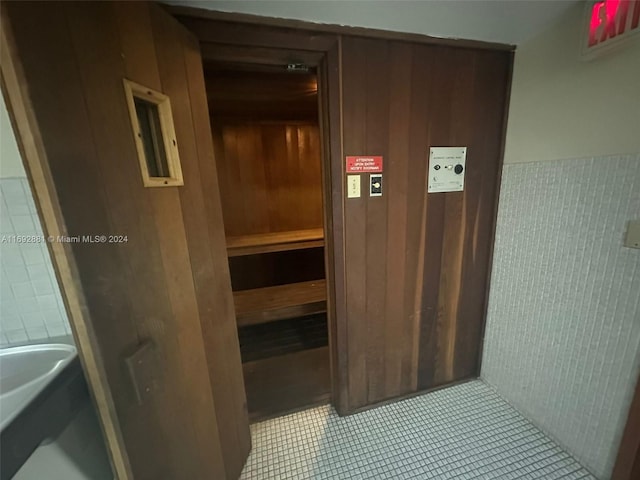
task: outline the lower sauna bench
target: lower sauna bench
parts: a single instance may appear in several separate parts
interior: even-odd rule
[[[327,403],[330,398],[330,380],[327,320],[326,312],[307,316],[242,327],[238,328],[249,414],[252,422],[280,415],[316,405]]]

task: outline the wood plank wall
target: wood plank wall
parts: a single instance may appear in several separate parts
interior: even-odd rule
[[[226,236],[235,236],[316,228],[321,228],[323,224],[320,143],[317,123],[307,123],[297,124],[288,122],[231,124],[225,123],[217,125],[213,116],[213,132]]]
[[[218,58],[218,49],[232,48],[246,56],[260,46],[284,52],[276,60],[284,58],[286,52],[322,52],[325,58],[320,69],[320,96],[325,95],[323,129],[330,139],[322,144],[331,157],[325,162],[326,198],[330,205],[326,231],[330,284],[334,289],[330,301],[334,402],[340,413],[351,413],[374,403],[477,376],[483,331],[504,133],[513,53],[509,46],[419,36],[345,27],[319,27],[301,22],[268,19],[263,22],[253,17],[176,8],[180,21],[198,36],[207,57]],[[467,184],[464,193],[426,195],[426,178],[429,146],[468,146]],[[366,178],[362,177],[362,199],[345,199],[344,155],[385,155],[384,196],[368,198]]]
[[[343,123],[343,155],[383,155],[385,161],[383,197],[368,197],[368,176],[361,175],[363,197],[345,200],[345,241],[349,412],[386,399],[478,376],[486,297],[493,237],[505,109],[510,75],[511,54],[507,52],[460,48],[345,36],[342,41]],[[465,192],[426,194],[429,146],[467,146]]]
[[[141,2],[90,2],[79,4],[59,2],[7,2],[3,7],[12,29],[68,235],[127,235],[128,243],[72,244],[72,250],[105,370],[134,479],[180,478],[237,478],[251,445],[223,231],[221,210],[198,42],[159,7]],[[143,188],[123,90],[124,76],[170,95],[186,186],[178,188]],[[157,390],[138,406],[122,360],[146,340],[153,344]]]

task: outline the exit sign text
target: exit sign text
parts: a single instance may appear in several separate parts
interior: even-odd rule
[[[635,36],[640,30],[640,0],[600,0],[588,5],[587,15],[588,27],[583,49],[583,57],[590,58],[597,52],[608,50],[613,46],[617,45]]]

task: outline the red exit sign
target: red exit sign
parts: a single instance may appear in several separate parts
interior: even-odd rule
[[[583,56],[589,58],[600,52],[607,50],[626,41],[632,37],[636,37],[640,30],[640,0],[602,0],[594,2],[589,2],[587,12],[587,33],[584,41]]]

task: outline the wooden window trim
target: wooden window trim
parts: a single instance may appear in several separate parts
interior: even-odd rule
[[[127,104],[136,145],[138,159],[144,186],[149,187],[171,187],[184,185],[176,138],[170,101],[167,95],[127,79],[123,79]],[[169,173],[169,177],[155,177],[150,175],[140,126],[136,110],[134,98],[138,98],[153,104],[157,106],[159,116],[162,140],[164,145]]]

